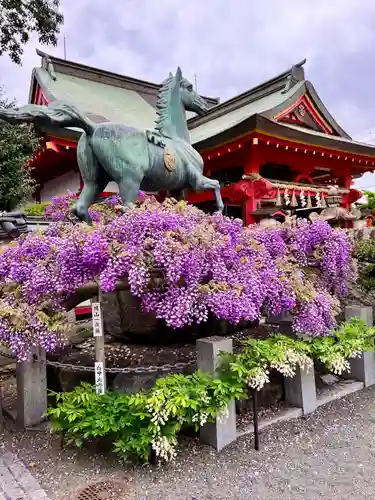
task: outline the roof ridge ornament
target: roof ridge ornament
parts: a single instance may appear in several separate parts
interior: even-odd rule
[[[42,58],[42,68],[46,70],[51,79],[55,81],[57,80],[57,77],[54,68],[53,64],[49,56],[45,54]]]
[[[305,77],[303,65],[305,64],[307,59],[306,58],[294,65],[293,65],[287,78],[285,86],[283,90],[282,89],[282,94],[283,94],[287,93],[290,89],[298,83],[305,80]]]

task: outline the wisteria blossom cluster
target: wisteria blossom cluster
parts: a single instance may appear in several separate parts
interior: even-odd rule
[[[75,218],[72,214],[72,210],[78,198],[77,194],[71,192],[66,195],[54,196],[51,203],[47,205],[44,211],[44,218],[48,221],[58,222],[61,221],[69,221],[74,222]],[[89,210],[89,214],[92,220],[97,223],[105,223],[107,220],[115,215],[120,207],[121,201],[118,195],[114,195],[103,200],[102,203],[98,203],[92,206]]]
[[[139,298],[144,311],[153,312],[173,328],[206,321],[210,314],[235,324],[242,320],[255,321],[263,314],[276,315],[288,312],[293,313],[296,332],[312,336],[328,334],[336,325],[335,316],[338,311],[338,298],[345,294],[347,281],[350,277],[351,246],[345,233],[332,228],[326,223],[301,221],[294,227],[283,226],[273,229],[262,229],[256,226],[244,228],[241,220],[226,217],[221,214],[207,215],[195,207],[170,199],[160,203],[153,198],[146,197],[134,207],[124,212],[118,209],[118,198],[112,199],[91,209],[94,226],[74,222],[70,217],[71,199],[59,197],[50,205],[46,217],[61,221],[52,224],[45,233],[36,232],[20,239],[0,255],[0,339],[8,340],[13,335],[17,337],[17,356],[27,356],[30,343],[42,344],[48,350],[55,349],[57,324],[51,329],[44,319],[61,312],[67,299],[89,281],[99,280],[103,292],[114,291],[118,280],[127,280],[132,293]],[[40,311],[49,312],[41,320],[43,327],[30,323],[26,330],[14,323],[8,307],[32,310],[36,319]]]
[[[356,269],[351,258],[352,252],[352,246],[347,234],[343,231],[332,228],[327,222],[318,220],[312,223],[304,219],[300,219],[294,227],[280,227],[266,231],[258,228],[253,229],[254,238],[262,244],[275,260],[278,269],[282,271],[281,284],[285,286],[284,280],[287,276],[288,286],[294,290],[294,294],[289,295],[289,303],[285,309],[294,313],[294,328],[297,333],[315,335],[324,335],[336,327],[335,317],[340,311],[339,299],[347,295],[347,286],[350,281],[356,279]]]

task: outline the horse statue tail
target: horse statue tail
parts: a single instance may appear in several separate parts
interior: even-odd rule
[[[95,127],[95,123],[93,122],[83,114],[74,106],[61,101],[57,100],[47,106],[43,106],[34,104],[30,104],[17,108],[0,108],[0,122],[4,121],[11,124],[30,123],[37,125],[54,125],[62,127],[77,127],[83,129],[89,137],[93,134]]]

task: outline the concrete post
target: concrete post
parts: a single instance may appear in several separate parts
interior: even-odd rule
[[[286,402],[302,409],[304,415],[311,413],[317,408],[316,388],[314,367],[311,367],[309,370],[297,368],[295,377],[292,378],[288,377],[284,377],[285,398]]]
[[[349,360],[352,376],[357,380],[363,382],[365,387],[375,384],[375,356],[374,352],[366,352],[361,355],[361,357]],[[364,306],[345,306],[345,317],[346,321],[350,320],[351,318],[358,317],[362,319],[366,324],[367,327],[373,327],[373,311],[372,307]]]
[[[206,423],[200,430],[200,437],[202,442],[212,446],[218,451],[222,450],[227,445],[236,440],[236,419],[235,400],[230,402],[223,415],[217,417],[215,423]],[[213,336],[211,337],[197,340],[197,359],[198,369],[207,372],[214,373],[218,366],[220,352],[233,352],[233,343],[232,339]]]
[[[40,348],[33,348],[29,358],[26,362],[17,363],[17,425],[22,428],[25,428],[40,424],[44,420],[43,416],[47,410],[47,391],[46,360],[45,351]]]
[[[285,400],[292,405],[302,409],[304,415],[313,412],[317,407],[316,389],[314,368],[312,366],[309,371],[297,368],[295,378],[284,377]],[[284,313],[284,314],[270,318],[269,322],[277,324],[279,333],[287,335],[295,335],[292,327],[293,317],[291,313]]]

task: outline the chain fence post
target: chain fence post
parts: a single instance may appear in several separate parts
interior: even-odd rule
[[[95,355],[96,359],[95,364],[95,382],[97,394],[104,394],[106,391],[106,382],[105,359],[105,349],[103,321],[102,298],[102,293],[100,287],[100,282],[98,282],[98,291],[97,302],[92,302],[92,313],[93,335],[95,339]]]
[[[375,356],[374,352],[363,352],[360,357],[351,359],[349,360],[350,366],[350,373],[357,381],[363,382],[365,387],[368,387],[375,384]],[[373,311],[372,307],[356,305],[345,306],[345,320],[348,321],[354,317],[358,317],[363,320],[368,328],[373,327]]]
[[[44,416],[47,411],[47,384],[46,361],[46,354],[43,348],[37,347],[33,347],[27,361],[17,363],[16,371],[17,387],[17,413],[16,422],[19,427],[23,429],[37,425],[44,421]]]
[[[235,401],[232,400],[221,414],[216,417],[215,422],[211,423],[210,422],[203,425],[200,430],[200,435],[201,441],[214,447],[217,451],[221,451],[224,447],[236,440],[236,416]],[[220,353],[223,352],[233,353],[233,340],[230,338],[225,338],[213,336],[197,340],[197,357],[198,369],[211,373],[215,373],[218,367],[220,360]]]

